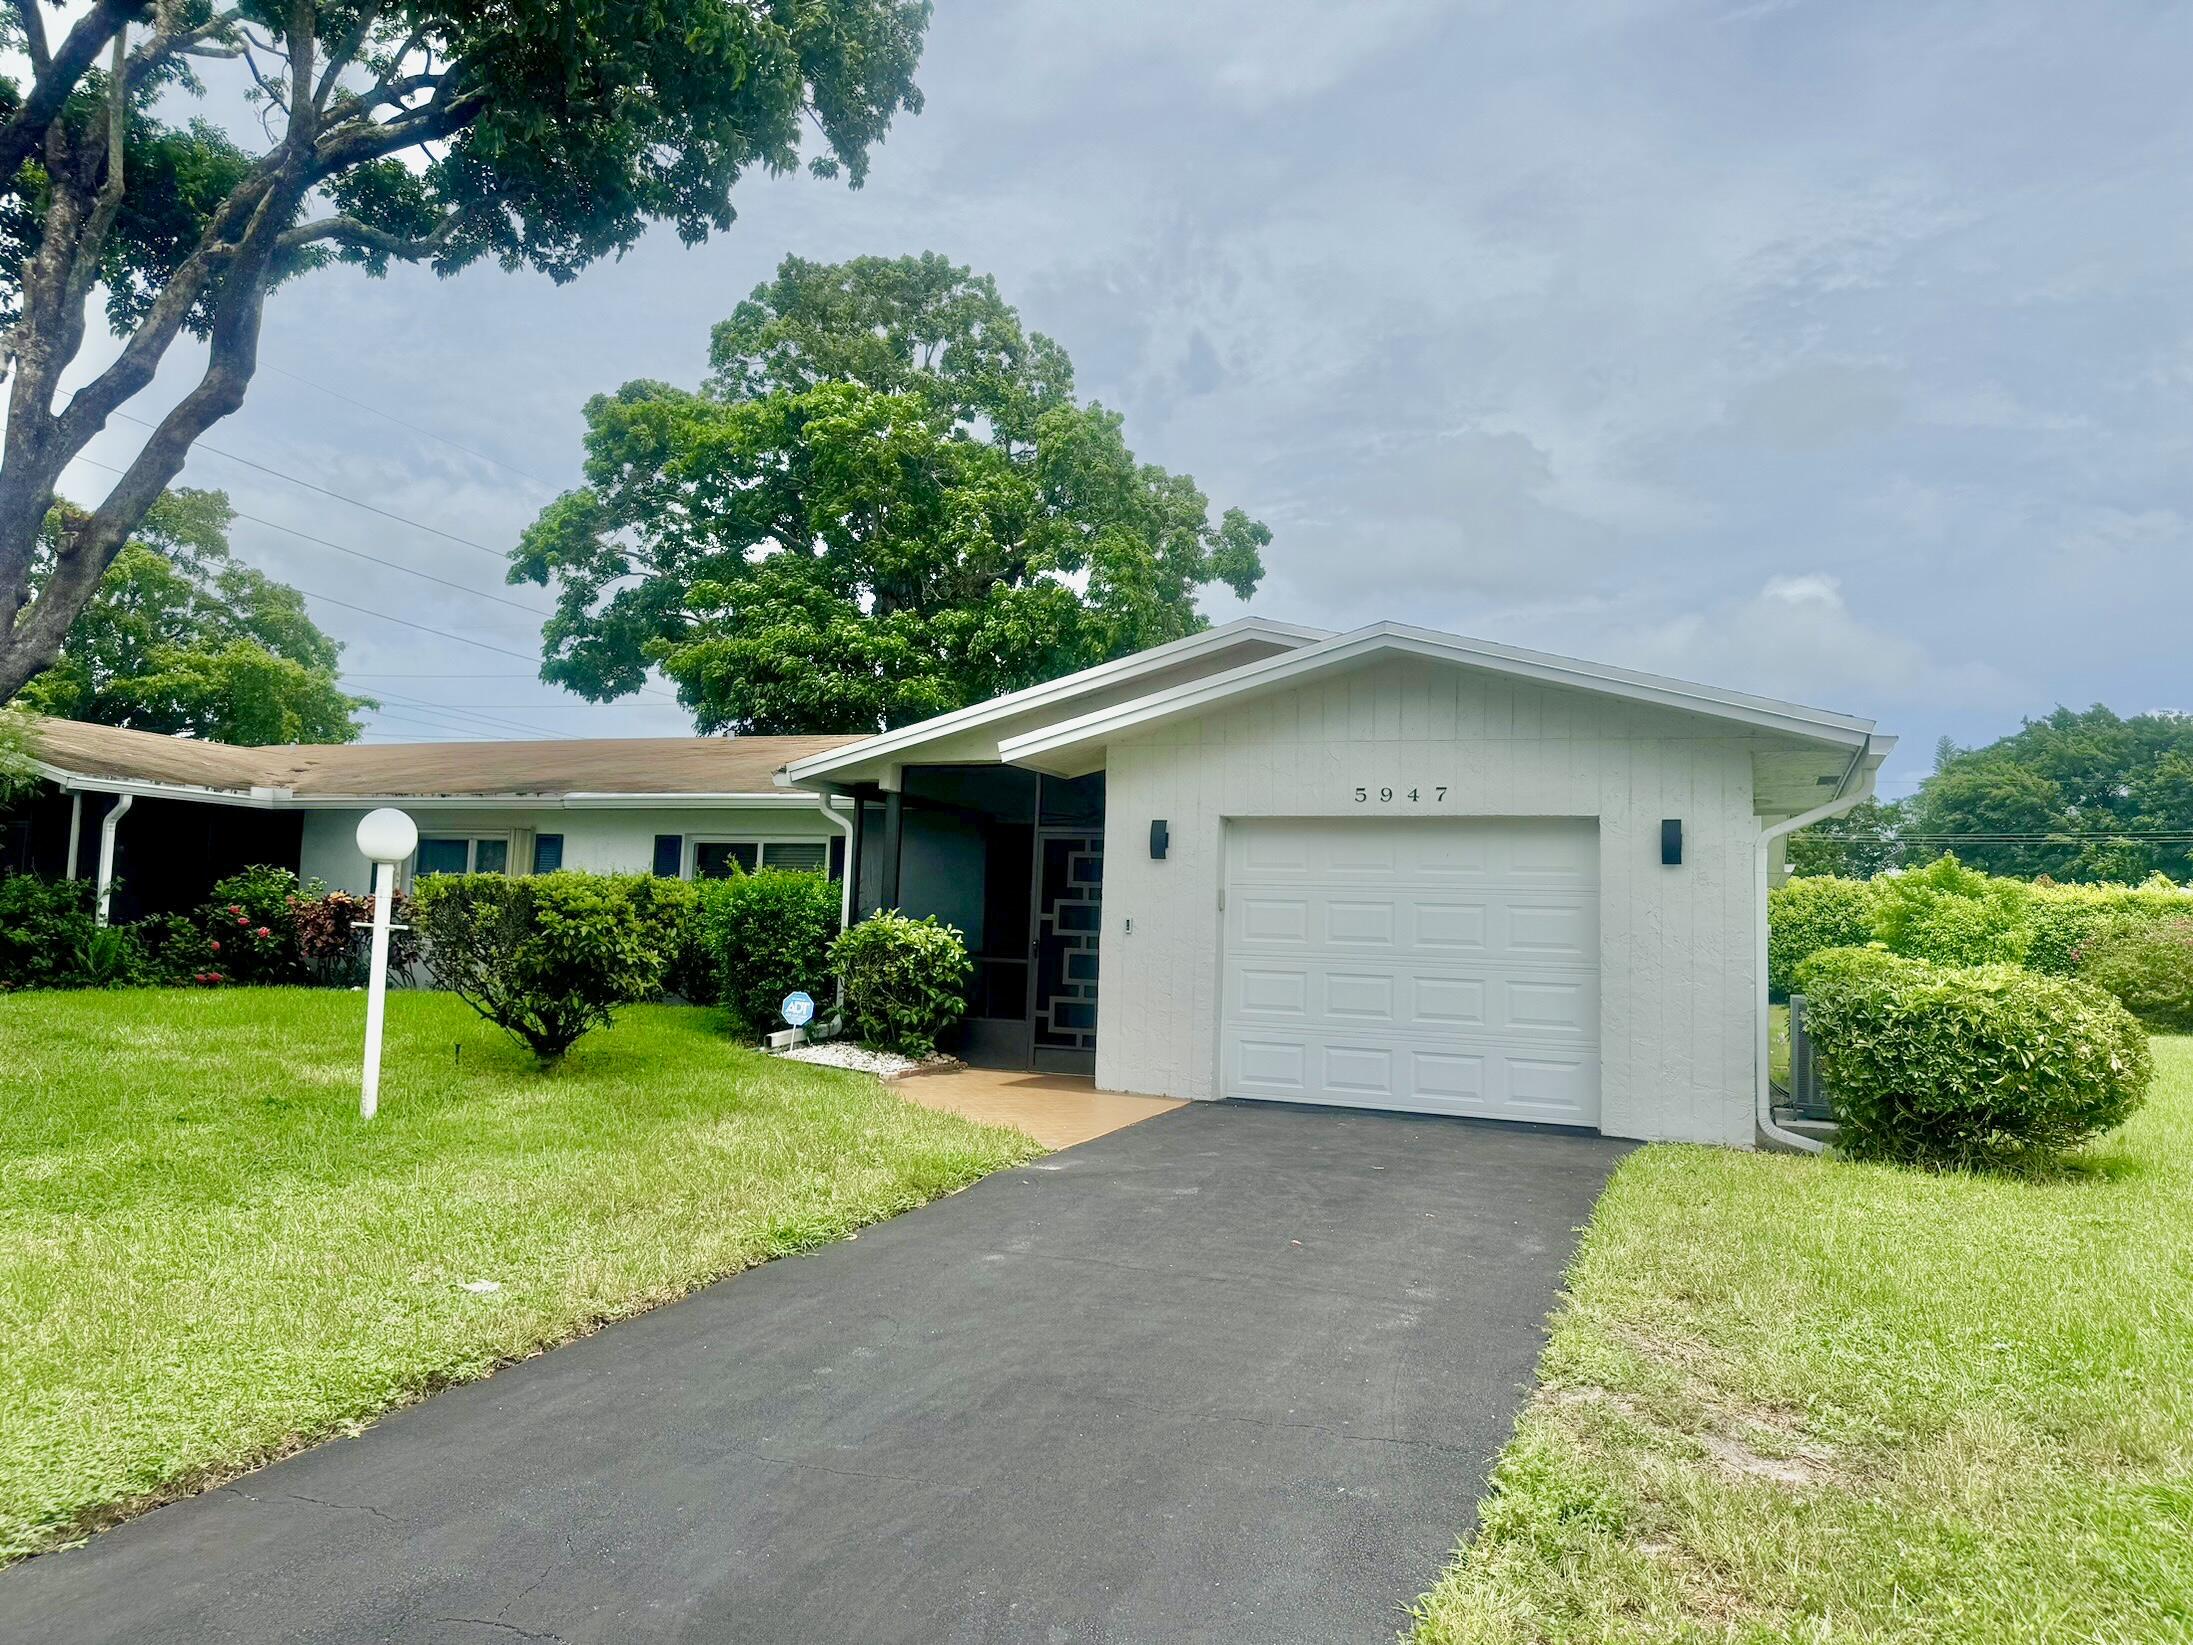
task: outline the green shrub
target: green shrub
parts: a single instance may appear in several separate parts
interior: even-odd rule
[[[1990,964],[2022,964],[2031,945],[2033,888],[2024,882],[1991,876],[1961,865],[1952,853],[1923,868],[1883,877],[1875,882],[1874,938],[1898,955],[1951,967]]]
[[[656,992],[691,905],[690,893],[666,893],[653,876],[562,872],[517,878],[498,874],[430,875],[418,881],[413,899],[428,961],[438,981],[534,1051],[544,1065],[554,1063],[584,1032],[610,1022],[614,1007]]]
[[[1823,875],[1794,878],[1769,893],[1769,986],[1775,1000],[1788,998],[1796,969],[1808,957],[1825,950],[1864,944],[1871,939],[1877,898],[1874,882]]]
[[[130,926],[110,926],[91,929],[77,951],[74,980],[82,987],[99,988],[139,987],[151,979],[152,967],[138,931]]]
[[[726,1007],[742,1031],[759,1036],[779,1026],[782,1000],[795,989],[825,999],[831,977],[830,945],[839,925],[839,890],[825,875],[766,868],[703,883],[695,925],[699,955],[697,984],[714,990],[705,997]]]
[[[2193,915],[2164,921],[2138,916],[2119,916],[2116,922],[2089,939],[2075,954],[2080,979],[2106,991],[2150,1028],[2166,1032],[2193,1032]]]
[[[930,916],[918,921],[893,911],[875,915],[843,932],[831,947],[830,958],[842,985],[847,1027],[860,1041],[912,1057],[933,1053],[937,1037],[965,1012],[964,990],[973,969],[960,932]]]
[[[79,957],[94,932],[94,888],[91,880],[48,880],[30,873],[0,876],[0,990],[76,986],[81,980]]]
[[[2034,885],[2031,906],[2033,938],[2024,962],[2031,969],[2058,976],[2077,975],[2079,950],[2105,930],[2130,922],[2183,918],[2193,915],[2193,898],[2159,877],[2139,887],[2119,885],[2058,885],[2044,881]]]
[[[2121,1124],[2138,1106],[2154,1073],[2145,1033],[2127,1010],[2095,988],[2006,965],[1959,968],[1847,950],[1816,958],[1801,974],[1809,1031],[1840,1126],[1838,1147],[1854,1156],[1940,1167],[1991,1166],[2054,1154]]]
[[[309,972],[299,950],[296,909],[299,901],[323,896],[326,887],[318,880],[303,885],[293,871],[272,865],[255,865],[214,883],[209,901],[199,911],[198,922],[212,948],[214,979],[246,984],[279,984],[306,981]]]

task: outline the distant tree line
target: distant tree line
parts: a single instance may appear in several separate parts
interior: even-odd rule
[[[2159,711],[2125,717],[2097,704],[2081,712],[2062,707],[1981,748],[1962,749],[1946,740],[1937,747],[1935,769],[1912,796],[1899,801],[1872,802],[1791,837],[1789,857],[1793,872],[1867,877],[1890,868],[1931,861],[1950,849],[1964,862],[1993,874],[2074,882],[2136,882],[2158,872],[2182,883],[2193,878],[2193,714]]]

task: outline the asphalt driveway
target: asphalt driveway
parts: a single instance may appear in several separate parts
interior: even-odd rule
[[[782,1260],[426,1403],[219,1490],[160,1510],[74,1548],[0,1572],[0,1637],[58,1645],[92,1641],[631,1641],[1238,1642],[1388,1640],[1450,1553],[1525,1390],[1576,1229],[1626,1145],[1592,1137],[1393,1115],[1223,1104],[1191,1106],[1011,1172],[813,1255]]]

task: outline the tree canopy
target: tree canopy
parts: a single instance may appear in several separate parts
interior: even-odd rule
[[[1117,414],[1077,398],[1066,351],[1024,325],[990,279],[931,254],[824,265],[791,258],[713,331],[708,379],[695,391],[641,379],[586,405],[586,485],[546,507],[515,551],[512,580],[555,585],[559,609],[545,629],[543,676],[598,700],[638,690],[651,663],[669,675],[703,730],[860,732],[904,724],[1196,631],[1198,591],[1219,582],[1245,599],[1260,582],[1269,530],[1235,507],[1216,520],[1192,478],[1135,460]]]
[[[930,13],[922,0],[371,0],[94,0],[70,21],[57,5],[20,0],[0,12],[0,46],[29,64],[28,81],[0,80],[0,312],[10,384],[0,489],[0,701],[49,664],[113,558],[179,471],[192,441],[240,404],[255,368],[264,299],[274,285],[336,258],[378,273],[400,259],[451,273],[484,259],[568,280],[595,258],[630,247],[650,222],[669,222],[689,244],[732,223],[732,188],[748,170],[789,171],[812,140],[811,171],[861,182],[869,153],[899,111],[921,106],[912,78]],[[101,503],[71,518],[33,597],[30,570],[61,471],[140,392],[184,334],[205,342],[204,364]],[[203,90],[202,72],[230,75],[257,107],[240,132],[172,116],[178,99]],[[64,396],[61,381],[81,352],[95,286],[123,347]]]
[[[54,666],[31,681],[17,699],[20,706],[58,717],[237,744],[352,741],[360,731],[355,712],[373,702],[346,694],[338,683],[340,645],[313,624],[300,592],[230,558],[227,532],[232,516],[223,493],[181,489],[157,501],[70,628]],[[47,540],[59,541],[69,528],[69,510],[58,507],[48,521]]]
[[[2000,876],[2136,883],[2158,871],[2180,882],[2193,878],[2193,715],[2159,712],[2123,717],[2097,704],[2081,712],[2062,707],[1981,748],[1963,750],[1946,742],[1937,752],[1936,769],[1905,802],[1868,806],[1791,837],[1790,862],[1797,871],[1870,874],[1882,868],[1929,861],[1948,848],[1969,865]]]

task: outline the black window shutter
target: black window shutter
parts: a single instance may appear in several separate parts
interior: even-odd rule
[[[680,876],[683,856],[683,836],[679,834],[661,834],[654,836],[652,872],[657,876],[674,878]]]

